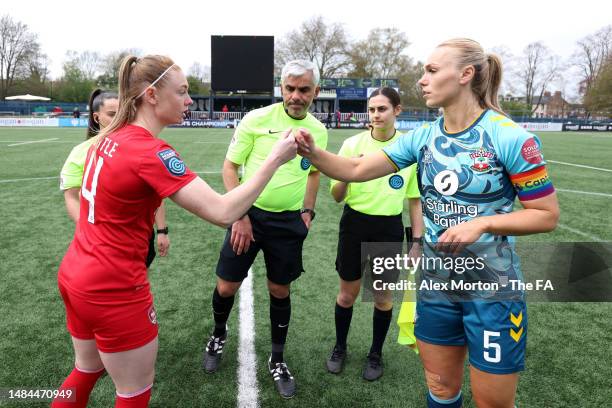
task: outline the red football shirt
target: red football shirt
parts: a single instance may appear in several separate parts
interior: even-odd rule
[[[142,127],[127,125],[105,138],[96,149],[93,145],[86,158],[80,204],[80,218],[77,224],[74,238],[60,266],[59,275],[61,282],[73,291],[85,294],[97,294],[132,295],[137,291],[144,294],[148,294],[147,270],[145,264],[156,209],[160,206],[162,199],[173,194],[197,176],[188,169],[173,148],[164,141],[155,137]]]

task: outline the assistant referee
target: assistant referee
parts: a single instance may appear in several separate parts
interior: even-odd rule
[[[329,373],[338,374],[342,371],[347,354],[347,339],[353,312],[353,305],[360,291],[362,277],[366,266],[362,261],[362,242],[396,243],[383,250],[391,256],[400,253],[404,235],[402,216],[405,198],[409,201],[412,241],[419,241],[423,230],[423,219],[421,211],[420,197],[415,171],[417,166],[412,166],[391,175],[360,183],[348,183],[332,180],[331,192],[336,202],[346,202],[340,223],[336,267],[340,280],[340,289],[336,299],[335,312],[336,342],[326,363]],[[396,117],[401,113],[400,96],[394,88],[384,87],[373,91],[368,101],[368,109],[371,129],[344,140],[338,156],[357,157],[378,151],[398,140],[401,135],[395,128]],[[363,378],[369,381],[377,380],[383,373],[382,350],[392,317],[392,300],[389,291],[374,291],[374,301],[372,343],[364,365]]]

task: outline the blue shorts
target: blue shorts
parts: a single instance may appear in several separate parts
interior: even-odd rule
[[[494,374],[509,374],[524,370],[524,364],[527,330],[527,309],[524,301],[490,301],[478,300],[459,302],[445,301],[439,297],[434,300],[425,300],[419,297],[417,301],[415,335],[418,339],[427,343],[438,345],[467,345],[470,364],[482,371]]]

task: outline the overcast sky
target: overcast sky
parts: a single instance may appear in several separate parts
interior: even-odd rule
[[[407,0],[351,1],[312,0],[308,1],[252,0],[204,1],[185,0],[160,2],[135,0],[64,1],[35,0],[3,1],[0,14],[9,14],[15,19],[25,23],[38,35],[43,51],[51,58],[51,73],[53,77],[60,76],[62,63],[67,50],[94,50],[103,54],[120,49],[137,48],[146,53],[159,53],[169,55],[186,70],[196,61],[210,66],[210,35],[272,35],[282,37],[312,15],[321,15],[329,22],[341,22],[352,39],[365,39],[370,29],[378,27],[395,27],[405,32],[412,43],[407,52],[416,60],[425,60],[430,51],[443,40],[458,36],[474,38],[487,49],[504,45],[517,55],[529,42],[542,41],[556,54],[564,58],[573,54],[576,41],[608,24],[612,24],[612,2],[599,0],[584,0],[565,2],[561,0],[467,1],[433,0],[416,2]]]

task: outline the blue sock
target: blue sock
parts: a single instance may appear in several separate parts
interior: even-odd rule
[[[454,397],[448,400],[441,399],[435,396],[428,390],[427,397],[427,408],[462,408],[462,395],[461,391]]]

